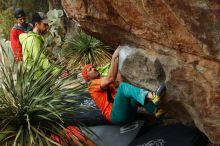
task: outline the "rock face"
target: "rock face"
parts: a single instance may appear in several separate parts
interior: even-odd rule
[[[164,105],[166,109],[182,122],[186,124],[193,124],[206,134],[213,143],[220,144],[220,34],[220,0],[207,1],[201,0],[188,0],[184,1],[180,0],[62,0],[62,4],[68,15],[80,24],[83,29],[107,43],[115,47],[120,44],[126,44],[131,47],[123,47],[129,49],[141,48],[141,50],[129,56],[121,67],[121,72],[129,82],[147,88],[154,90],[158,86],[160,82],[165,82],[168,89],[166,97],[164,99]]]

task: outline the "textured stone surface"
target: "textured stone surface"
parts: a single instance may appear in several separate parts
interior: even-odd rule
[[[107,43],[115,47],[119,44],[127,44],[133,48],[141,48],[142,51],[135,53],[127,59],[121,69],[122,73],[131,83],[154,90],[160,82],[165,81],[169,90],[164,100],[164,105],[167,109],[171,113],[181,121],[186,124],[193,124],[206,134],[213,143],[220,144],[220,40],[220,0],[214,0],[207,1],[203,0],[108,0],[62,0],[62,4],[69,17],[77,21],[85,31],[101,39]]]

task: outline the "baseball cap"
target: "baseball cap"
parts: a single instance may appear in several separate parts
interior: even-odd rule
[[[15,9],[14,13],[14,17],[17,19],[25,16],[25,12],[20,8],[16,8],[18,9]]]
[[[48,24],[50,22],[48,18],[47,19],[47,15],[43,12],[35,12],[34,14],[33,12],[32,19],[32,24],[34,24],[36,22],[40,22],[40,21],[46,24]]]

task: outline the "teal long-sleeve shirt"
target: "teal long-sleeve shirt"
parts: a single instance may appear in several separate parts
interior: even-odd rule
[[[41,50],[43,46],[44,42],[43,38],[39,35],[33,32],[27,32],[29,33],[24,33],[20,35],[19,36],[19,40],[22,46],[23,60],[25,63],[25,67],[28,69],[30,69],[32,65],[33,67],[34,62],[37,58],[39,53]],[[45,69],[52,65],[53,68],[53,74],[57,73],[60,69],[54,65],[51,64],[47,58],[42,52],[39,59],[38,70],[36,76],[37,77],[39,77]]]

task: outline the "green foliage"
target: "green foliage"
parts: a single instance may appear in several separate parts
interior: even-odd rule
[[[12,6],[13,6],[13,5],[15,1],[16,0],[1,0],[0,3],[0,11],[6,10],[7,9]]]
[[[33,12],[41,11],[45,12],[48,11],[48,1],[46,0],[9,0],[0,0],[0,35],[6,39],[9,39],[9,35],[10,31],[13,26],[15,22],[15,20],[13,14],[14,9],[19,7],[23,9],[25,11],[27,18],[27,23],[31,18],[31,16]]]
[[[1,36],[0,37],[3,37],[9,39],[9,37],[10,31],[14,24],[14,18],[12,14],[12,10],[11,9],[7,9],[7,10],[1,12],[0,10],[0,32]]]
[[[76,68],[84,66],[86,64],[91,63],[96,66],[101,66],[105,65],[110,62],[111,56],[113,52],[113,49],[110,47],[106,45],[99,40],[89,35],[88,35],[81,30],[79,30],[81,29],[77,30],[75,34],[69,38],[65,40],[65,48],[64,48],[62,53],[63,53],[64,58],[68,60],[72,67]]]
[[[61,10],[54,9],[49,11],[48,10],[47,16],[50,21],[51,21],[49,25],[53,25],[53,27],[56,27],[60,25],[60,19],[63,15],[63,11]]]
[[[99,67],[97,68],[99,72],[101,75],[102,76],[107,76],[108,72],[110,68],[110,63],[109,63],[101,67]]]
[[[61,18],[63,15],[63,11],[61,10],[57,10],[56,9],[48,11],[47,16],[50,21],[49,25],[50,27],[49,32],[50,30],[50,34],[54,37],[54,41],[56,45],[56,46],[60,46],[62,42],[61,37],[59,34],[59,31]]]
[[[61,48],[63,43],[61,34],[61,30],[60,25],[62,15],[63,17],[63,12],[64,11],[55,9],[47,12],[47,16],[50,21],[49,26],[49,34],[47,39],[53,41],[48,41],[49,43],[49,45],[47,49],[47,55],[50,59],[51,60],[60,61],[61,60],[60,56],[61,52]]]
[[[84,89],[76,80],[76,82],[72,81],[75,85],[74,87],[70,88],[65,88],[68,86],[69,78],[61,79],[59,77],[63,69],[59,72],[55,74],[52,74],[52,67],[48,67],[42,74],[38,79],[34,78],[36,73],[37,67],[39,63],[39,57],[42,52],[38,54],[38,59],[36,59],[33,66],[28,70],[24,67],[23,62],[21,64],[17,64],[11,63],[8,57],[5,53],[4,48],[2,49],[0,48],[3,52],[1,52],[0,69],[1,80],[0,81],[0,145],[27,146],[33,146],[37,145],[41,146],[48,145],[60,145],[51,139],[51,134],[55,134],[59,136],[67,145],[66,135],[62,129],[64,124],[62,117],[63,114],[70,115],[79,107],[67,106],[77,102],[74,98],[62,98],[65,96],[71,94],[76,94],[80,91]]]
[[[16,8],[18,7],[23,8],[26,13],[27,16],[32,16],[30,15],[34,12],[39,12],[39,11],[43,12],[47,12],[48,10],[48,0],[13,0],[14,2],[14,7]]]
[[[8,58],[10,61],[11,62],[15,61],[14,60],[14,58],[11,47],[10,46],[10,41],[9,41],[5,39],[0,37],[0,46],[3,46],[4,50],[4,51],[8,57]]]

